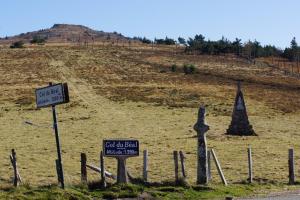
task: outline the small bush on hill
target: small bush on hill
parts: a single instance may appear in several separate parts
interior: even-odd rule
[[[24,42],[22,41],[17,41],[13,43],[12,43],[10,47],[11,48],[24,48]]]
[[[174,72],[176,72],[177,68],[177,67],[174,63],[171,67],[171,71]]]
[[[189,67],[190,74],[193,74],[194,73],[196,69],[194,65],[191,64]]]
[[[46,38],[38,36],[34,36],[32,40],[29,42],[32,44],[44,44],[46,42]]]
[[[185,74],[191,74],[195,73],[196,68],[195,67],[193,64],[187,65],[186,63],[183,67],[183,70]]]
[[[140,41],[143,43],[147,44],[151,44],[153,42],[151,40],[145,37]]]

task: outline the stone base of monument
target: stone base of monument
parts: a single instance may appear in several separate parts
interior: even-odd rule
[[[256,136],[256,134],[252,127],[252,125],[243,125],[233,124],[235,125],[230,125],[226,132],[226,134],[231,135],[248,136]]]
[[[247,115],[244,110],[235,110],[234,114],[233,114],[231,123],[228,128],[226,134],[231,135],[250,136],[255,136],[256,134],[252,126],[249,122]]]

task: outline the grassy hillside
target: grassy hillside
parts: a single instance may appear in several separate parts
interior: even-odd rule
[[[247,178],[247,146],[252,145],[255,182],[261,183],[286,183],[288,174],[287,163],[288,148],[294,147],[297,166],[300,161],[297,153],[300,149],[299,141],[300,113],[300,80],[262,63],[250,64],[233,56],[217,56],[187,55],[180,53],[180,49],[169,47],[136,46],[131,48],[120,46],[97,46],[86,48],[75,46],[45,46],[22,49],[0,48],[0,87],[1,91],[0,126],[1,133],[0,150],[0,176],[2,184],[11,184],[12,170],[8,156],[12,148],[16,149],[20,171],[24,181],[33,185],[45,185],[56,182],[55,161],[56,157],[55,140],[51,127],[52,117],[50,109],[35,109],[34,88],[47,85],[49,81],[56,82],[69,82],[71,103],[57,106],[66,181],[68,185],[80,183],[80,152],[87,153],[89,163],[98,164],[102,140],[109,138],[135,138],[140,140],[141,150],[149,149],[149,181],[164,181],[173,179],[173,150],[183,150],[188,160],[186,164],[189,183],[195,183],[196,167],[196,134],[192,127],[196,121],[198,105],[205,105],[207,109],[207,122],[210,126],[210,130],[207,134],[209,147],[215,149],[229,184],[244,182]],[[236,80],[244,79],[242,86],[250,120],[258,136],[256,137],[236,137],[224,135],[231,118],[232,105],[235,97]],[[142,156],[127,160],[129,170],[136,178],[142,174]],[[116,173],[116,161],[108,157],[105,161],[109,171]],[[196,70],[194,74],[183,74],[183,64],[195,65]],[[216,170],[213,165],[213,183],[220,183]],[[99,175],[92,172],[88,174],[90,180],[98,179]],[[38,126],[29,126],[25,121],[32,122]],[[173,64],[177,66],[175,72],[170,69]]]
[[[277,185],[265,184],[267,185],[256,185],[258,184],[245,185],[237,184],[233,186],[227,186],[227,187],[219,185],[209,186],[191,186],[187,187],[177,186],[176,187],[168,185],[168,186],[161,185],[153,186],[134,185],[128,184],[130,185],[114,185],[104,190],[99,189],[97,190],[90,190],[84,186],[76,186],[68,187],[64,190],[54,186],[31,187],[27,185],[14,189],[0,190],[0,199],[7,199],[48,199],[80,200],[113,199],[120,199],[124,198],[135,199],[153,199],[177,200],[186,199],[192,200],[205,199],[223,199],[226,197],[244,197],[253,193],[260,194],[259,196],[265,195],[265,191],[269,192],[278,190],[280,188],[289,191],[287,190],[296,188],[292,186],[286,186],[281,184]]]

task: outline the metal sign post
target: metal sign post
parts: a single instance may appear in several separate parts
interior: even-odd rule
[[[118,162],[117,169],[117,183],[128,183],[128,179],[126,165],[126,159],[130,157],[139,156],[139,141],[137,140],[103,140],[103,148],[104,156],[108,157],[112,157],[116,158]]]
[[[36,89],[36,99],[37,107],[39,108],[51,106],[52,108],[53,122],[53,126],[55,133],[58,160],[57,158],[56,163],[56,167],[58,179],[58,181],[61,185],[61,188],[64,189],[64,178],[62,160],[60,143],[59,136],[57,118],[55,105],[69,102],[68,87],[66,83],[62,84],[58,84],[54,85],[50,82],[48,87],[47,87]]]
[[[64,181],[63,168],[62,163],[61,152],[59,136],[57,120],[56,113],[55,105],[52,106],[53,121],[53,125],[55,133],[56,144],[57,148],[58,161],[57,164],[59,166],[55,166],[57,167],[58,176],[58,179],[61,184],[62,189],[64,189]]]

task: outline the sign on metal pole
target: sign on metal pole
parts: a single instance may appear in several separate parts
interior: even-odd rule
[[[41,88],[36,89],[35,93],[36,95],[36,100],[37,108],[41,108],[50,106],[52,107],[53,121],[53,125],[55,133],[56,144],[57,148],[57,154],[58,158],[56,161],[56,168],[57,172],[58,180],[61,184],[61,186],[64,190],[64,178],[62,162],[61,151],[59,136],[57,119],[55,105],[61,104],[69,102],[69,98],[68,89],[67,83],[61,83],[53,85],[52,83],[49,83],[49,86]]]
[[[117,159],[118,163],[117,172],[118,170],[117,177],[117,182],[120,183],[127,183],[128,181],[126,165],[126,159],[130,157],[139,156],[139,141],[137,140],[103,140],[103,148],[104,156],[109,157],[114,157]]]
[[[68,89],[67,83],[58,83],[60,84],[50,85],[46,87],[36,89],[35,93],[36,95],[36,100],[37,108],[39,108],[51,106],[60,104],[67,103],[69,102],[69,98]]]

